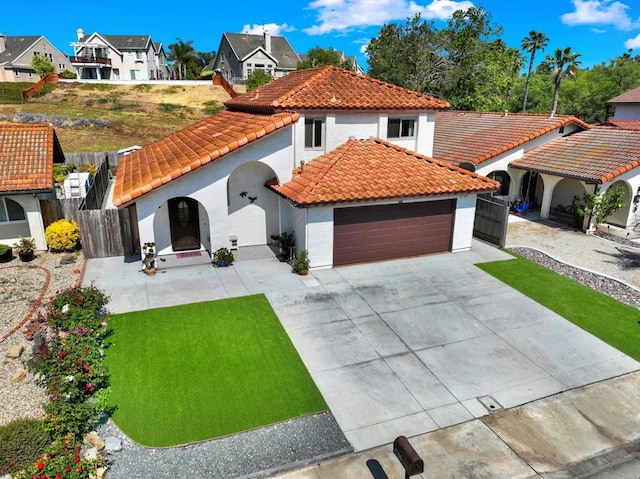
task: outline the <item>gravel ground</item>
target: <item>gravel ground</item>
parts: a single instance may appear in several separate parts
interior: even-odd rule
[[[41,253],[32,261],[26,264],[15,258],[9,262],[0,264],[0,358],[4,358],[10,346],[23,345],[25,350],[20,358],[8,363],[0,362],[0,426],[20,417],[41,417],[46,399],[45,390],[37,386],[32,375],[27,372],[27,377],[20,382],[12,384],[11,379],[21,367],[27,369],[24,364],[31,354],[32,343],[26,340],[20,329],[12,333],[28,316],[44,310],[49,299],[59,290],[67,289],[78,284],[84,260],[81,254],[77,256],[64,254]]]
[[[236,478],[251,478],[266,477],[282,471],[301,467],[353,451],[330,412],[308,416],[218,439],[181,447],[158,449],[145,448],[134,443],[123,434],[111,420],[97,430],[101,437],[115,436],[122,441],[122,451],[108,454],[107,458],[110,466],[107,479],[140,479],[152,477],[160,479],[170,479],[187,477]]]

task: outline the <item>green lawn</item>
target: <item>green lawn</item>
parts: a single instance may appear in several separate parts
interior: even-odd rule
[[[118,408],[112,418],[132,439],[143,445],[155,447],[173,446],[222,436],[325,410],[327,406],[266,298],[262,295],[251,296],[115,315],[108,320],[112,333],[106,353],[112,391],[109,402]]]
[[[640,311],[613,299],[543,267],[522,257],[511,260],[477,264],[478,267],[575,324],[635,359],[640,361]]]

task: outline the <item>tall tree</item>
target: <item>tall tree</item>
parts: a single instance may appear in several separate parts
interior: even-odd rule
[[[179,79],[188,79],[188,65],[190,64],[197,63],[194,47],[192,45],[193,41],[191,40],[184,42],[181,38],[176,38],[177,43],[169,44],[168,47],[170,52],[167,58],[174,63],[177,68]]]
[[[524,38],[521,43],[521,46],[523,50],[530,53],[530,58],[524,95],[522,112],[526,114],[526,110],[531,76],[536,53],[539,50],[543,50],[547,45],[549,38],[543,33],[533,30],[529,32],[529,36]]]
[[[574,77],[581,62],[577,59],[582,55],[571,51],[571,47],[566,47],[563,49],[557,48],[552,55],[547,55],[544,63],[547,70],[552,73],[554,84],[553,102],[551,112],[552,115],[556,113],[558,102],[560,87],[562,80],[566,78]]]
[[[42,78],[48,74],[55,72],[55,67],[51,61],[43,55],[34,55],[31,61],[31,65],[34,69],[36,73]]]
[[[317,46],[317,47],[310,49],[307,54],[306,59],[297,65],[298,70],[320,67],[328,65],[332,65],[351,70],[353,70],[353,64],[346,60],[343,60],[339,52],[333,49],[327,49]]]

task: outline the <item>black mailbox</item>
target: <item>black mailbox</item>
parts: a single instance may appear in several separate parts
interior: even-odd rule
[[[394,440],[393,447],[393,451],[405,470],[407,478],[414,475],[424,473],[424,463],[415,450],[411,445],[405,436],[399,436]]]

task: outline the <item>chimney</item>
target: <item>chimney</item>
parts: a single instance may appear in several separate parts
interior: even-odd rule
[[[6,48],[6,38],[4,34],[0,33],[0,52],[3,52]]]
[[[84,30],[82,28],[78,28],[77,31],[77,38],[79,42],[85,35]]]
[[[271,54],[271,36],[268,30],[264,30],[264,47],[267,53]]]

